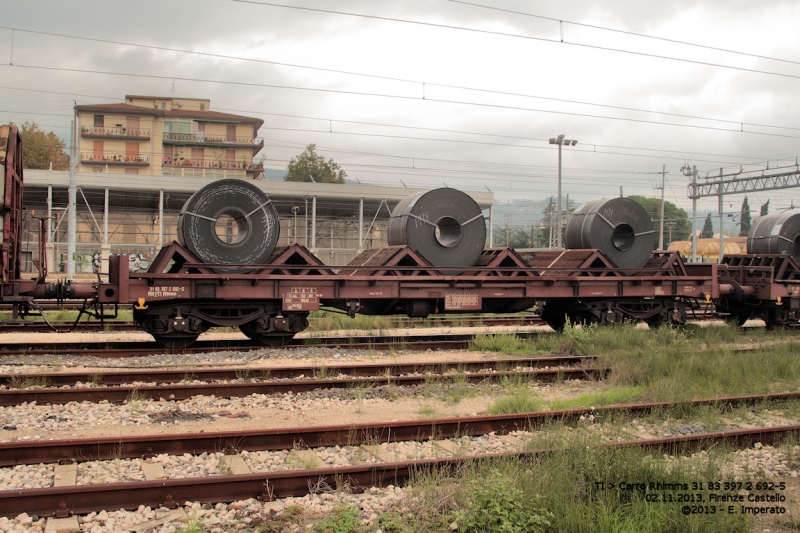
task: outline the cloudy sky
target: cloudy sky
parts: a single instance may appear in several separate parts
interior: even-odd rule
[[[67,137],[73,103],[122,102],[125,93],[211,98],[211,109],[263,117],[266,166],[280,169],[309,142],[341,164],[351,179],[382,185],[449,186],[468,190],[491,189],[499,201],[520,198],[539,199],[556,194],[557,151],[547,140],[562,133],[579,142],[563,152],[563,191],[579,201],[624,194],[659,195],[662,165],[667,171],[666,198],[689,208],[683,165],[697,165],[702,180],[706,175],[793,165],[800,152],[800,42],[800,2],[772,0],[551,2],[528,0],[286,0],[275,2],[223,0],[98,1],[0,0],[0,122],[35,120],[43,127]],[[749,194],[751,207],[771,200],[771,213],[800,203],[800,189]],[[724,210],[739,211],[742,195],[728,197]],[[716,198],[701,199],[700,209],[716,209]]]

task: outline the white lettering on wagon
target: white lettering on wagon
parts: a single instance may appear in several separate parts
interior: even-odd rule
[[[147,298],[153,298],[176,297],[181,293],[183,293],[187,290],[185,286],[154,286],[149,288],[148,287]]]
[[[311,311],[319,309],[319,300],[316,287],[290,287],[287,292],[283,293],[282,302],[282,311]]]

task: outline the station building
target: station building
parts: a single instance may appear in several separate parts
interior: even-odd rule
[[[326,265],[345,265],[363,249],[386,245],[386,231],[391,211],[403,198],[426,189],[343,184],[272,181],[265,178],[269,158],[260,154],[264,143],[257,135],[263,120],[210,110],[210,100],[199,99],[127,95],[123,104],[77,105],[78,132],[77,184],[76,273],[92,273],[91,260],[94,254],[130,254],[132,269],[145,270],[159,249],[177,238],[177,217],[185,201],[200,188],[219,179],[248,179],[269,194],[281,219],[280,245],[297,242],[310,248]],[[66,272],[67,250],[67,216],[69,171],[29,170],[24,170],[26,222],[24,229],[25,270],[34,271],[33,261],[37,259],[37,218],[43,218],[48,238],[48,272],[53,275]],[[469,192],[485,212],[491,228],[492,192]]]

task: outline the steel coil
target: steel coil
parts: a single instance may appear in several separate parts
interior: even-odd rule
[[[643,267],[651,256],[656,240],[656,235],[649,215],[641,204],[627,198],[614,198],[591,201],[580,206],[570,217],[566,226],[566,248],[585,248],[598,249],[619,268],[634,269]]]
[[[747,254],[788,254],[800,262],[800,214],[785,213],[774,215],[766,215],[756,219],[748,234],[747,243]]]
[[[467,194],[453,188],[442,188],[408,196],[398,204],[392,213],[388,228],[388,245],[408,245],[427,260],[432,265],[437,267],[448,266],[472,266],[480,256],[484,248],[486,233],[485,220],[477,203]],[[456,274],[456,271],[448,271],[447,274]]]
[[[211,264],[226,264],[249,265],[263,264],[271,254],[278,240],[280,231],[278,215],[267,194],[254,184],[241,180],[226,179],[214,182],[198,190],[184,205],[178,217],[177,235],[179,243],[186,248],[202,261]]]

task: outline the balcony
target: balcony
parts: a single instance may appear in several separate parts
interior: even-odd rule
[[[245,179],[247,176],[247,170],[204,168],[165,166],[162,169],[162,175],[172,177],[202,178],[218,180],[219,179]]]
[[[262,172],[264,168],[263,164],[256,164],[251,162],[239,161],[231,161],[212,159],[208,159],[196,160],[184,158],[168,160],[165,158],[162,162],[162,168],[187,168],[208,169],[231,170],[243,170],[249,173],[253,173]]]
[[[132,129],[121,127],[112,128],[96,127],[81,126],[81,136],[84,138],[111,139],[125,138],[125,139],[141,141],[150,141],[150,129]]]
[[[163,132],[163,144],[195,144],[210,145],[232,147],[242,147],[246,148],[251,147],[260,149],[263,148],[264,142],[263,138],[257,137],[256,138],[242,137],[211,136],[203,134],[195,134],[168,132]]]
[[[149,166],[149,157],[145,155],[130,156],[121,154],[99,154],[91,152],[83,152],[80,154],[81,160],[81,164],[90,165],[128,166],[133,166],[142,167]]]

